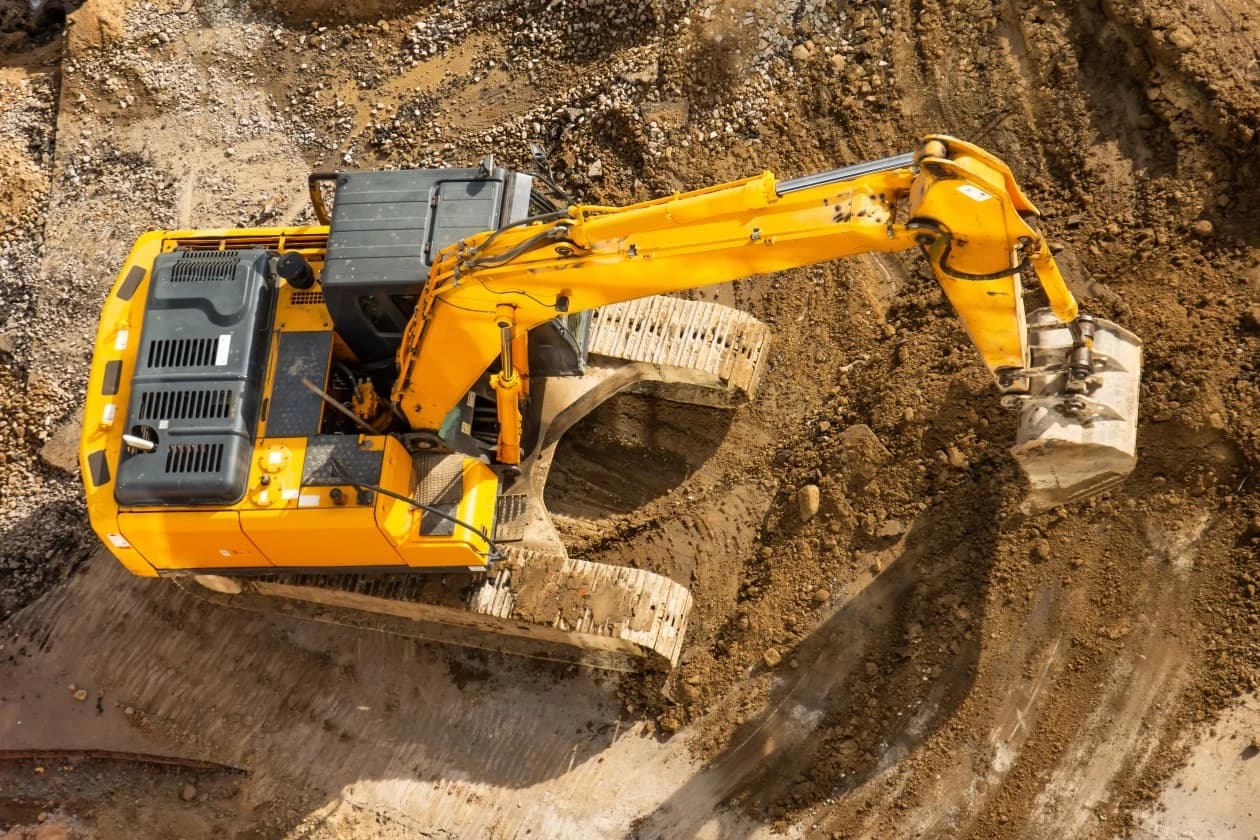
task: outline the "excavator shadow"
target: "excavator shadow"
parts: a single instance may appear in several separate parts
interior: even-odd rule
[[[756,826],[844,796],[902,759],[950,719],[973,686],[990,571],[995,551],[996,528],[967,534],[957,523],[997,513],[1000,489],[979,479],[960,484],[915,524],[903,540],[898,558],[791,650],[783,652],[784,669],[763,712],[736,729],[727,748],[652,813],[637,822],[629,836],[639,838],[689,837],[706,828],[714,838],[746,837]]]
[[[615,676],[570,666],[422,642],[386,634],[219,607],[194,597],[167,582],[133,577],[101,550],[71,580],[13,616],[3,625],[7,651],[0,663],[5,712],[0,715],[0,742],[6,749],[77,752],[92,750],[205,761],[249,772],[244,798],[250,808],[265,809],[277,797],[314,804],[351,799],[345,791],[383,786],[405,814],[431,807],[434,787],[469,782],[510,795],[564,775],[626,735],[633,721],[623,721]],[[66,686],[86,689],[86,703]]]
[[[544,493],[547,508],[553,516],[598,520],[635,511],[683,484],[723,444],[734,418],[734,411],[671,401],[667,399],[622,392],[604,402],[560,438]]]

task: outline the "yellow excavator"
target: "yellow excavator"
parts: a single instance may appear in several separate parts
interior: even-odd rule
[[[692,600],[687,588],[660,575],[568,557],[543,504],[543,489],[560,435],[602,401],[625,388],[704,405],[734,406],[751,397],[764,367],[769,329],[746,312],[665,294],[865,253],[920,250],[994,378],[1003,403],[1020,411],[1014,455],[1029,478],[1028,506],[1040,510],[1098,492],[1129,474],[1134,462],[1141,343],[1117,325],[1081,313],[1034,221],[1038,214],[1001,161],[975,146],[947,136],[928,136],[915,152],[794,179],[759,176],[624,207],[571,204],[546,174],[508,171],[485,159],[478,168],[315,173],[309,185],[319,225],[273,229],[158,231],[140,237],[105,302],[89,379],[80,457],[92,525],[110,551],[136,576],[168,576],[205,598],[245,609],[283,612],[397,633],[621,669],[677,664]]]

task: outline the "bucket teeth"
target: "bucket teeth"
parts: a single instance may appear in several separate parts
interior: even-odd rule
[[[1041,311],[1030,315],[1028,395],[1023,396],[1013,455],[1023,470],[1031,486],[1022,508],[1031,514],[1094,495],[1120,482],[1134,469],[1142,352],[1139,338],[1110,321],[1097,320],[1093,344],[1094,372],[1086,381],[1084,390],[1073,392],[1068,385],[1068,364],[1074,340],[1067,326],[1054,321],[1048,313]]]

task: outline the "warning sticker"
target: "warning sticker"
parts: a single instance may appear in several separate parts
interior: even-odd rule
[[[956,189],[960,192],[976,201],[980,202],[993,198],[990,194],[970,184],[963,184]]]

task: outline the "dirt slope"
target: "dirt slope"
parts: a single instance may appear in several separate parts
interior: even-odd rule
[[[574,553],[599,561],[646,566],[690,585],[697,603],[683,665],[671,679],[610,680],[294,627],[197,609],[97,565],[4,625],[22,710],[72,679],[143,711],[144,730],[176,748],[253,771],[244,811],[188,804],[214,830],[252,826],[263,836],[406,836],[419,812],[452,836],[473,823],[501,836],[584,836],[614,778],[622,799],[593,834],[742,836],[775,828],[807,836],[1104,836],[1129,833],[1216,714],[1258,688],[1260,249],[1254,230],[1260,123],[1260,11],[1246,2],[942,2],[415,2],[383,5],[108,2],[74,11],[68,37],[48,29],[11,34],[0,117],[4,426],[1,617],[45,593],[91,546],[73,475],[37,454],[77,405],[99,301],[136,233],[148,227],[279,222],[308,218],[302,177],[309,167],[461,165],[493,151],[507,165],[529,167],[527,141],[545,146],[563,186],[589,201],[624,202],[768,169],[786,177],[906,150],[926,131],[954,133],[1003,155],[1045,216],[1044,225],[1086,308],[1135,330],[1147,343],[1138,472],[1120,488],[1089,504],[1029,519],[1018,512],[1021,482],[1005,450],[1015,431],[929,274],[912,258],[858,259],[702,293],[749,309],[774,327],[775,345],[762,394],[734,416],[622,396],[569,433],[547,494]],[[572,705],[543,716],[555,739],[535,740],[540,764],[501,768],[502,747],[476,721],[432,710],[435,736],[394,709],[357,724],[350,708],[418,656],[426,664],[395,687],[451,702],[488,703],[486,720],[526,729],[513,704],[567,697]],[[201,725],[195,698],[210,691],[224,719],[254,721],[245,745],[237,728]],[[125,654],[143,630],[166,641],[156,662]],[[820,514],[802,524],[796,494],[807,483],[820,487]],[[333,770],[294,772],[295,756],[334,754]],[[122,807],[101,793],[76,813],[87,821]],[[181,652],[208,646],[233,665],[216,672],[214,655],[181,664]],[[105,596],[135,620],[108,622],[97,599]],[[460,737],[485,749],[484,761],[460,756]],[[125,788],[156,783],[139,772],[119,777]],[[232,638],[258,639],[255,661]]]

